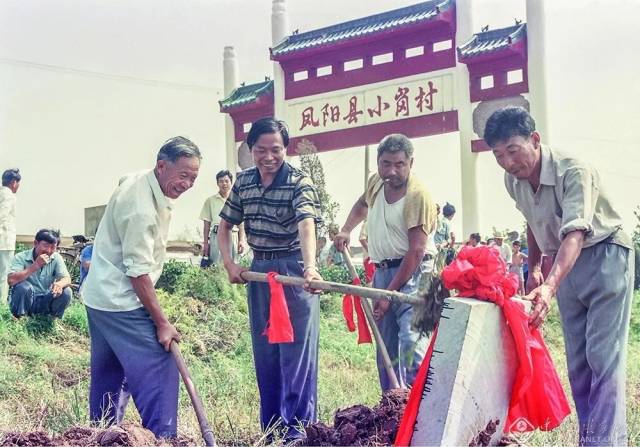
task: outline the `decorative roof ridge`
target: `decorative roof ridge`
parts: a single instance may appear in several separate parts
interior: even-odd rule
[[[220,106],[223,108],[228,108],[253,102],[259,97],[265,94],[273,91],[274,81],[270,79],[265,79],[267,80],[247,85],[242,85],[236,88],[225,98],[219,101]]]
[[[460,45],[457,49],[458,54],[460,58],[470,57],[489,52],[495,52],[511,44],[525,34],[526,28],[526,23],[518,23],[515,25],[493,30],[484,31],[475,34],[467,41]],[[479,48],[484,44],[486,48]],[[493,40],[494,42],[490,45]]]
[[[373,25],[383,23],[387,21],[399,19],[422,13],[427,13],[433,11],[439,13],[454,3],[454,0],[429,0],[420,3],[351,20],[297,34],[292,34],[286,37],[271,49],[273,55],[284,54],[295,50],[286,50],[287,46],[303,42],[326,37],[332,34],[344,33],[362,27],[373,28]],[[369,33],[375,32],[380,30],[371,30]],[[348,40],[348,37],[338,40]],[[361,34],[369,34],[364,32]]]

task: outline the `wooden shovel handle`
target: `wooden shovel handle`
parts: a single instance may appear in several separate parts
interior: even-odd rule
[[[195,411],[203,438],[207,447],[216,447],[216,441],[212,429],[210,428],[202,402],[198,394],[178,345],[179,344],[172,340],[170,348],[176,362],[177,366],[190,398]]]
[[[326,281],[317,281],[309,281],[310,288],[330,292],[335,292],[341,294],[350,294],[377,300],[387,300],[398,301],[414,305],[421,305],[421,299],[417,297],[399,292],[381,289],[377,289]],[[278,275],[274,278],[280,283],[285,285],[302,286],[306,283],[305,278],[282,275]],[[267,282],[267,274],[263,273],[248,271],[243,271],[240,276],[246,281],[261,282]]]
[[[361,301],[366,318],[373,333],[377,348],[382,358],[384,367],[390,383],[391,388],[401,388],[399,383],[384,341],[375,320],[371,306],[367,298],[362,298]],[[352,262],[350,254],[346,247],[342,253],[351,276],[354,279],[359,277]]]

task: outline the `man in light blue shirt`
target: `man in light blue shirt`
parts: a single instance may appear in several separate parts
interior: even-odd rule
[[[12,287],[9,297],[9,304],[12,314],[17,318],[27,315],[40,314],[48,314],[58,318],[62,317],[66,308],[70,304],[72,297],[72,292],[70,288],[71,280],[69,273],[61,256],[57,251],[60,235],[57,230],[41,229],[35,236],[33,248],[19,253],[13,258],[7,278],[8,283]]]
[[[80,274],[79,285],[83,285],[82,284],[88,273],[90,267],[93,249],[93,243],[83,248],[80,255]]]

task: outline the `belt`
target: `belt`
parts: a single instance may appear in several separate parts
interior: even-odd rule
[[[210,233],[209,235],[213,234],[217,234],[219,230],[219,225],[217,224],[213,224],[215,225],[211,225],[210,229]],[[236,226],[234,226],[231,231],[233,232],[231,233],[235,233],[239,231],[239,228]]]
[[[259,260],[271,260],[289,257],[302,254],[298,248],[297,250],[290,250],[268,251],[258,251],[254,250],[253,255],[254,259]]]
[[[397,259],[385,259],[378,263],[374,263],[375,267],[378,268],[394,268],[400,266],[401,262],[402,262],[403,258],[399,258]],[[425,254],[422,260],[424,262],[433,259],[433,256],[430,254]]]
[[[378,263],[374,263],[375,267],[378,268],[384,268],[382,269],[398,267],[401,263],[403,259],[404,258],[399,258],[397,259],[385,259]]]

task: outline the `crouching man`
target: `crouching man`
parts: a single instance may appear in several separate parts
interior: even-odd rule
[[[72,298],[71,278],[61,255],[57,252],[60,236],[58,231],[47,229],[41,229],[36,233],[33,248],[19,253],[13,258],[7,278],[11,291],[9,297],[9,306],[13,315],[18,318],[25,315],[48,314],[61,319]]]

